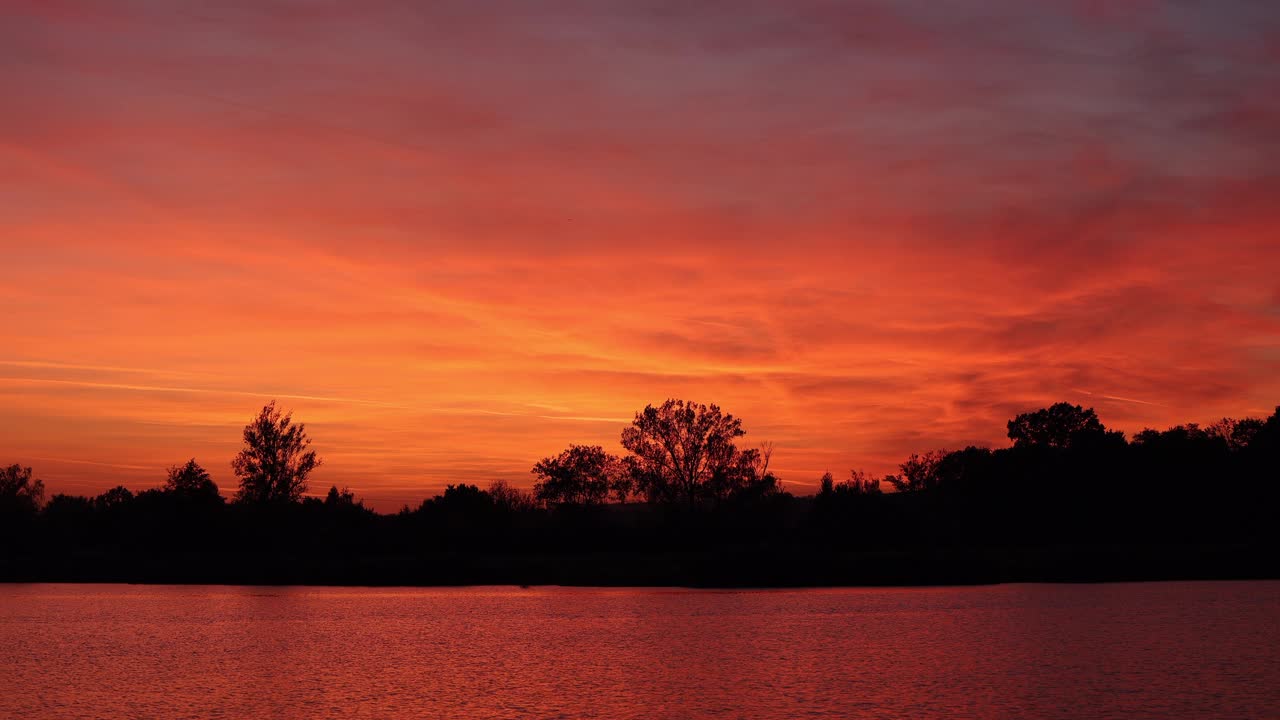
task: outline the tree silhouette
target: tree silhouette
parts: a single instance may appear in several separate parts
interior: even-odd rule
[[[1235,419],[1231,418],[1223,418],[1212,423],[1205,430],[1211,436],[1221,438],[1231,450],[1238,450],[1248,447],[1262,430],[1265,424],[1263,420],[1256,418]]]
[[[490,485],[487,491],[497,508],[509,512],[524,512],[532,510],[536,505],[535,499],[529,492],[521,490],[512,486],[505,480],[495,480]]]
[[[484,490],[475,485],[460,483],[447,485],[443,493],[434,497],[423,501],[419,508],[418,513],[452,529],[483,527],[492,516],[497,508],[492,497]]]
[[[834,486],[833,490],[837,493],[845,493],[851,495],[879,495],[882,491],[881,487],[882,481],[861,470],[851,470],[849,479]]]
[[[1056,448],[1066,448],[1081,441],[1100,437],[1107,432],[1092,408],[1086,409],[1081,406],[1060,402],[1049,407],[1032,412],[1020,414],[1007,423],[1008,435],[1016,447],[1038,446]]]
[[[885,480],[893,486],[897,492],[918,492],[932,489],[938,486],[941,480],[939,470],[943,461],[948,456],[948,450],[934,450],[921,455],[913,453],[910,457],[899,466],[900,475],[892,475],[886,476]]]
[[[87,525],[86,519],[91,517],[95,507],[94,499],[87,497],[58,493],[53,495],[43,509],[43,515],[46,519],[76,527],[83,527]]]
[[[533,468],[531,472],[540,479],[534,486],[534,496],[538,501],[549,504],[598,505],[605,501],[622,475],[622,466],[618,458],[606,452],[599,446],[572,445],[559,455],[542,459]]]
[[[831,497],[834,493],[834,476],[828,471],[821,476],[819,484],[819,490],[817,494],[820,497]]]
[[[682,500],[691,506],[701,498],[722,499],[753,482],[763,480],[768,468],[762,465],[762,454],[757,450],[740,451],[735,444],[735,439],[744,435],[740,419],[721,411],[718,406],[670,399],[657,408],[650,405],[636,414],[631,426],[623,430],[621,444],[635,456],[632,465],[638,489],[652,501],[673,502]]]
[[[349,488],[345,487],[340,491],[335,484],[330,488],[323,502],[326,507],[334,508],[341,507],[354,507],[357,503],[354,494]]]
[[[164,491],[176,497],[188,500],[199,501],[220,502],[221,498],[218,487],[211,478],[208,472],[197,463],[194,458],[182,465],[176,465],[168,468]]]
[[[123,486],[117,486],[99,495],[94,501],[94,508],[107,511],[115,511],[128,506],[134,499],[134,494],[127,488]]]
[[[245,446],[232,462],[232,467],[241,484],[235,498],[239,502],[259,504],[297,502],[306,491],[308,475],[322,463],[314,451],[308,449],[311,442],[305,431],[305,425],[292,423],[292,413],[281,413],[273,400],[244,428],[243,437]]]
[[[728,472],[713,476],[713,482],[708,488],[708,496],[717,499],[758,499],[785,494],[779,479],[769,468],[774,450],[773,442],[765,442],[760,447],[736,452],[734,461],[730,467]]]
[[[38,479],[33,479],[33,469],[15,464],[5,468],[0,468],[0,512],[11,512],[33,514],[40,509],[44,498],[44,483]]]

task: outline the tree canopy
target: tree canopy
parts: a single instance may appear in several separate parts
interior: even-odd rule
[[[247,503],[285,503],[299,501],[307,489],[307,477],[322,462],[309,447],[311,442],[305,431],[305,425],[292,422],[292,413],[283,413],[273,400],[245,427],[243,433],[244,447],[231,463],[240,484],[235,500]]]
[[[1018,415],[1007,423],[1008,435],[1016,447],[1035,447],[1066,448],[1081,441],[1103,436],[1106,430],[1092,408],[1086,409],[1079,405],[1060,402],[1046,408]]]
[[[621,445],[633,454],[630,462],[637,489],[651,501],[696,503],[700,498],[725,499],[735,492],[757,483],[777,484],[767,469],[767,454],[755,449],[740,450],[734,441],[745,434],[740,419],[722,411],[717,405],[706,405],[684,400],[670,399],[657,407],[649,405],[635,415],[632,424],[622,432]]]
[[[608,453],[600,446],[572,445],[557,456],[542,459],[532,468],[532,473],[539,478],[533,489],[534,496],[538,501],[549,504],[597,505],[603,503],[614,489],[625,486],[623,465],[617,457]],[[625,487],[622,492],[625,497]]]
[[[164,486],[164,491],[182,499],[220,502],[221,498],[218,487],[207,471],[196,462],[194,458],[182,465],[176,465],[169,468]]]
[[[941,478],[939,470],[948,454],[946,449],[926,452],[922,455],[914,453],[899,466],[900,474],[887,476],[886,480],[892,485],[897,492],[916,492],[930,490],[940,485]]]
[[[33,469],[16,464],[0,469],[0,511],[27,513],[34,513],[39,510],[43,502],[45,489],[42,480],[33,478]]]

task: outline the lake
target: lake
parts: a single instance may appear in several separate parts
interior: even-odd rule
[[[721,591],[666,589],[491,588],[399,589],[288,587],[73,585],[0,585],[0,718],[17,718],[848,718],[1271,718],[1280,717],[1280,581],[1091,585],[1013,585],[970,587]]]

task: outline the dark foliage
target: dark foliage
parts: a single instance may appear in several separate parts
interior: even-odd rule
[[[1050,407],[1019,415],[1008,422],[1008,436],[1013,442],[1015,447],[1033,447],[1067,448],[1074,444],[1103,434],[1105,429],[1092,409],[1066,403],[1058,403]]]
[[[299,501],[307,489],[307,479],[311,472],[321,464],[315,452],[308,449],[311,443],[303,424],[292,423],[292,413],[282,413],[272,401],[244,428],[243,437],[245,446],[232,462],[232,468],[241,482],[236,498],[239,502],[263,504],[279,504]]]
[[[743,492],[766,494],[777,485],[777,480],[768,473],[768,450],[738,449],[735,441],[745,434],[740,420],[713,404],[709,406],[670,398],[659,407],[648,406],[636,415],[631,425],[622,432],[621,445],[632,454],[628,463],[638,493],[653,503],[682,502],[691,508],[703,500],[724,500]]]
[[[630,483],[630,478],[621,461],[598,446],[572,445],[559,455],[540,460],[531,471],[538,479],[533,490],[535,500],[550,505],[602,505],[611,493],[616,493],[625,500]]]
[[[38,511],[44,500],[44,485],[41,480],[33,478],[33,469],[15,464],[8,467],[0,468],[0,512],[9,515],[32,515]]]
[[[671,401],[640,413],[622,437],[628,456],[618,459],[598,447],[576,446],[538,463],[536,496],[498,481],[486,489],[470,484],[451,484],[439,495],[391,516],[374,513],[348,489],[331,488],[323,498],[301,497],[298,483],[310,470],[303,430],[269,406],[245,434],[256,460],[236,503],[224,503],[211,477],[194,460],[170,469],[163,486],[135,493],[120,486],[91,499],[58,494],[42,505],[43,487],[27,468],[0,469],[0,578],[20,580],[127,580],[181,582],[357,583],[807,584],[1139,579],[1191,577],[1270,577],[1280,574],[1280,415],[1138,432],[1131,441],[1104,427],[1093,411],[1064,404],[1022,415],[1010,423],[1010,448],[970,448],[913,455],[883,481],[857,471],[838,483],[828,472],[812,497],[792,497],[768,469],[769,450],[740,450],[741,422],[713,406]],[[644,502],[605,503],[607,497]]]
[[[218,505],[223,502],[217,485],[206,470],[193,458],[183,465],[170,467],[163,490],[179,501],[194,504]]]

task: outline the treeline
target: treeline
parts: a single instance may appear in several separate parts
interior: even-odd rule
[[[229,503],[196,459],[170,468],[162,486],[136,492],[120,486],[93,498],[58,494],[45,501],[43,485],[28,467],[0,468],[0,579],[207,582],[414,584],[476,582],[602,584],[834,584],[1276,576],[1280,531],[1280,408],[1268,418],[1224,419],[1202,428],[1194,423],[1132,436],[1106,429],[1093,410],[1065,403],[1019,415],[1007,424],[1011,447],[932,451],[907,457],[896,473],[876,478],[856,470],[837,480],[829,473],[819,479],[818,493],[797,498],[770,469],[771,446],[742,447],[742,421],[713,405],[670,400],[641,410],[622,434],[617,456],[600,446],[574,445],[534,464],[531,492],[497,481],[486,487],[452,484],[439,495],[393,514],[376,514],[349,490],[332,487],[324,498],[306,496],[311,473],[322,465],[302,424],[270,403],[244,428],[244,447],[231,464],[239,485]]]

